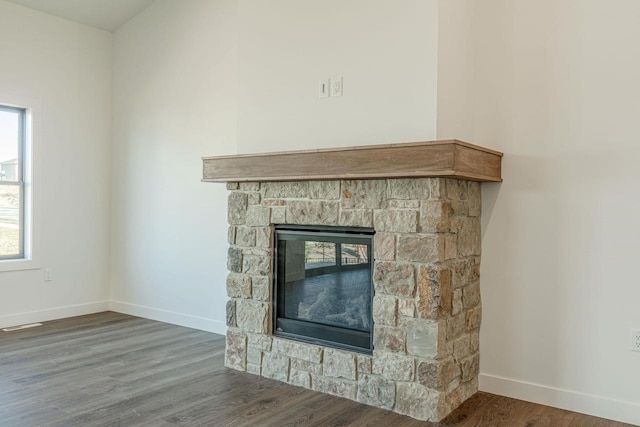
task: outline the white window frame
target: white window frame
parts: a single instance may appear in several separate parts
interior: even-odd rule
[[[37,185],[40,181],[39,175],[40,171],[37,154],[35,137],[37,133],[36,123],[40,122],[33,119],[39,114],[38,102],[21,98],[7,99],[0,95],[0,106],[21,109],[25,110],[24,137],[24,143],[22,149],[22,162],[23,214],[22,222],[23,258],[0,259],[0,272],[34,269],[40,268],[40,252],[41,248],[40,225],[40,208],[39,189]]]

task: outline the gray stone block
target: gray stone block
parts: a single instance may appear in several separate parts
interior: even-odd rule
[[[235,272],[239,273],[242,272],[242,249],[231,247],[228,249],[227,268],[230,272]]]

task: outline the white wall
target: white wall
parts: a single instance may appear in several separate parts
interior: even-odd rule
[[[35,321],[41,321],[107,309],[109,273],[109,215],[111,108],[111,60],[112,34],[57,18],[0,0],[0,103],[18,103],[34,109],[36,159],[40,167],[35,171],[40,237],[40,266],[52,269],[54,281],[44,283],[42,269],[0,272],[0,327]]]
[[[231,0],[158,0],[117,31],[114,40],[114,113],[111,278],[111,307],[115,310],[222,333],[225,329],[227,227],[226,212],[226,189],[223,184],[201,184],[202,172],[201,156],[236,153],[236,2]]]
[[[504,151],[504,184],[483,184],[483,250],[482,271],[483,322],[481,332],[481,389],[640,425],[640,353],[629,352],[629,329],[640,328],[640,287],[636,284],[637,243],[640,239],[637,163],[640,153],[637,122],[640,115],[640,57],[637,43],[640,38],[640,3],[633,0],[544,0],[535,2],[488,0],[477,6],[470,0],[453,1],[441,8],[438,137],[457,137]],[[444,21],[458,24],[443,26]]]
[[[306,1],[292,0],[239,0],[239,39],[238,148],[241,153],[332,147],[434,139],[436,129],[438,0],[349,0]],[[320,78],[343,76],[344,93],[342,97],[318,99],[318,83]]]

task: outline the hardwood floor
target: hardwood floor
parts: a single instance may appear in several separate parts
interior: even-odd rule
[[[0,427],[30,426],[242,426],[398,426],[436,426],[386,411],[232,370],[223,368],[224,336],[110,312],[49,322],[41,327],[13,332],[0,332]],[[477,393],[439,426],[521,426],[612,427],[624,424],[484,393]]]

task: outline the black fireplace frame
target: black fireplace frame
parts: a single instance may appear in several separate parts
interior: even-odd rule
[[[272,315],[274,335],[280,337],[323,346],[343,349],[366,354],[372,354],[373,348],[373,305],[374,289],[372,277],[373,273],[373,239],[375,232],[373,228],[326,226],[304,225],[275,225],[274,252],[274,273],[272,282],[273,296],[273,304]],[[307,240],[311,235],[315,241],[324,241],[338,243],[351,243],[366,244],[368,248],[368,256],[370,296],[370,328],[368,332],[334,326],[296,319],[289,319],[284,317],[284,295],[279,288],[284,285],[284,279],[279,272],[284,272],[284,257],[279,257],[279,242],[283,240]]]

